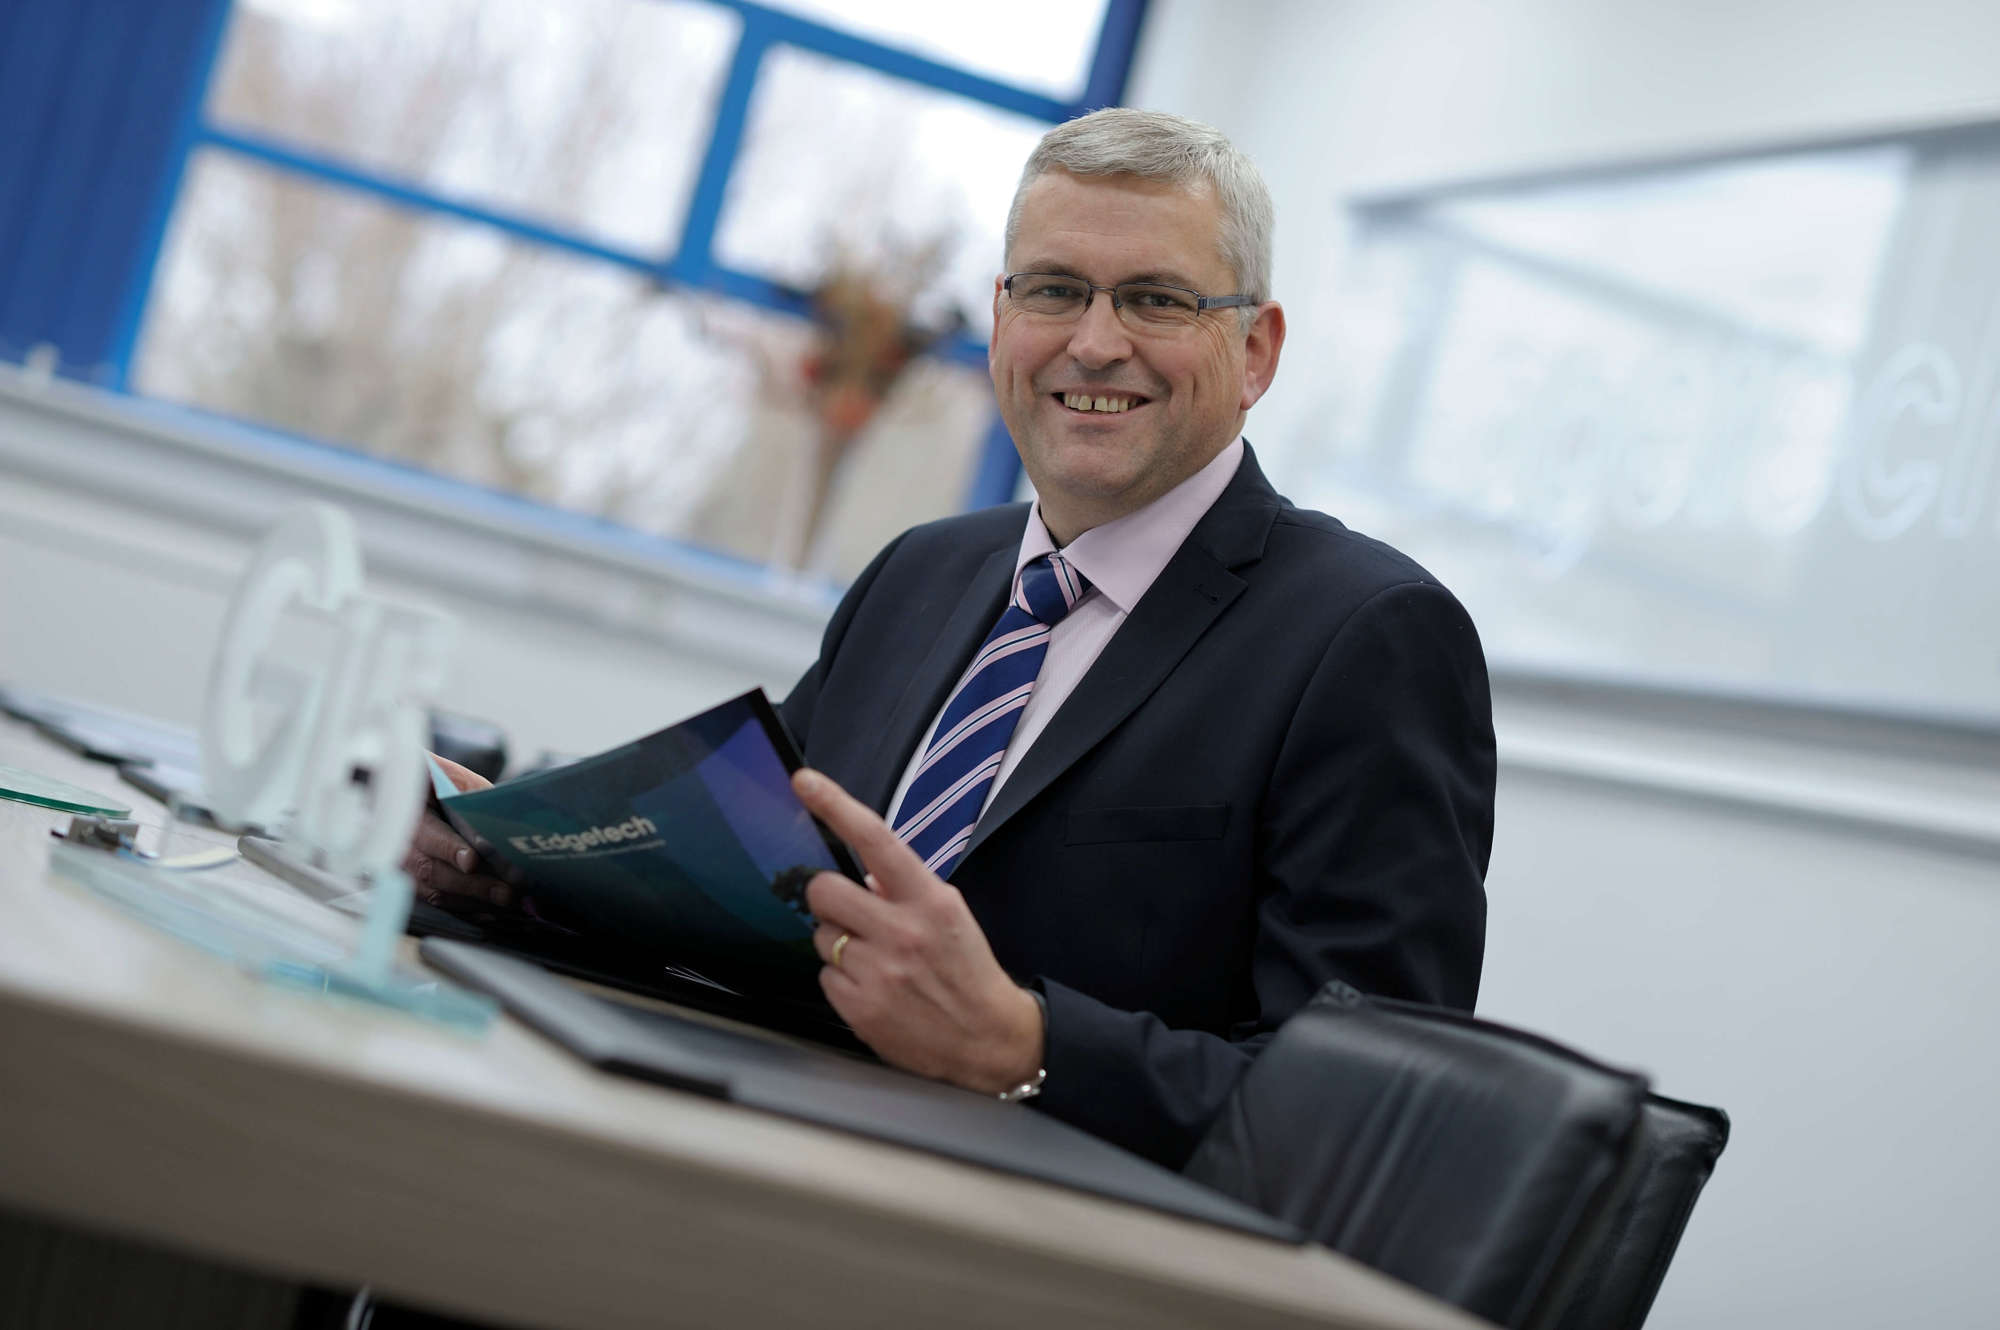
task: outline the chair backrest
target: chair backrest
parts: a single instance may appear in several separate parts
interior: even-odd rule
[[[1729,1137],[1729,1118],[1722,1110],[1650,1094],[1645,1103],[1640,1164],[1632,1188],[1611,1219],[1604,1236],[1571,1293],[1569,1303],[1559,1323],[1561,1330],[1638,1330],[1648,1314],[1695,1203]]]
[[[1510,1330],[1545,1330],[1568,1305],[1569,1293],[1631,1181],[1640,1148],[1644,1077],[1608,1068],[1544,1038],[1447,1010],[1365,997],[1335,982],[1283,1026],[1251,1067],[1185,1169],[1187,1175],[1300,1227],[1317,1241]]]

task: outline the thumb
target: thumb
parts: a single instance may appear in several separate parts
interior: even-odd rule
[[[433,753],[428,755],[438,766],[457,789],[462,792],[480,790],[489,788],[492,782],[486,778],[454,761]]]

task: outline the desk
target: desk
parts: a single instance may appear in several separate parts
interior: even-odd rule
[[[822,1329],[889,1325],[1347,1327],[1351,1330],[1467,1330],[1483,1324],[1322,1249],[1270,1242],[592,1071],[507,1018],[476,1039],[401,1017],[279,992],[135,921],[47,869],[48,834],[66,815],[0,802],[0,1207],[330,1287],[359,1287],[497,1323],[571,1328],[796,1324]],[[159,806],[18,722],[0,717],[0,760],[132,800],[149,849],[163,819]],[[218,888],[259,893],[336,932],[353,925],[243,864],[215,871]],[[178,828],[176,845],[228,842],[220,833]]]

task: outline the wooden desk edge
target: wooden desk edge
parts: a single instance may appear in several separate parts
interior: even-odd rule
[[[493,1321],[552,1327],[711,1325],[722,1319],[862,1327],[907,1320],[1014,1327],[1027,1317],[1064,1324],[1470,1328],[1479,1323],[1320,1249],[1291,1249],[1121,1207],[1119,1218],[1159,1227],[1149,1263],[1040,1231],[1017,1232],[1009,1242],[878,1205],[841,1204],[695,1160],[630,1148],[499,1113],[483,1113],[197,1041],[169,1038],[88,1012],[16,999],[0,1004],[0,1042],[17,1072],[0,1089],[0,1115],[11,1137],[0,1167],[0,1200],[33,1213],[340,1287],[369,1283],[405,1298]],[[1201,1252],[1225,1251],[1261,1277],[1217,1280]]]

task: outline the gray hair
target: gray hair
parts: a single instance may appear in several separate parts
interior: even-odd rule
[[[1161,112],[1113,106],[1055,126],[1040,141],[1024,168],[1006,220],[1005,245],[1010,256],[1017,237],[1024,197],[1033,181],[1054,168],[1079,176],[1129,175],[1149,180],[1211,189],[1219,201],[1221,215],[1219,241],[1220,255],[1235,275],[1239,292],[1262,302],[1269,298],[1274,211],[1269,192],[1256,165],[1216,129],[1192,120]]]

